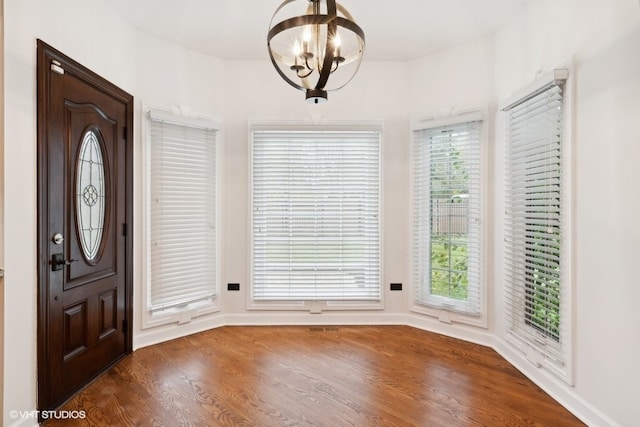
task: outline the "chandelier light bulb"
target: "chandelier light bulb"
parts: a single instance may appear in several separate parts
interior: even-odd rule
[[[339,48],[341,44],[341,39],[339,34],[337,33],[336,33],[332,41],[335,48]]]

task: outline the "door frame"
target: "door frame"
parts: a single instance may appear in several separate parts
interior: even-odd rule
[[[49,173],[48,166],[49,102],[51,83],[50,75],[52,61],[56,61],[65,73],[70,73],[88,85],[109,95],[125,105],[126,111],[125,136],[125,173],[126,177],[125,212],[126,223],[125,246],[124,287],[125,310],[124,317],[126,322],[125,335],[125,355],[132,352],[133,300],[133,106],[133,96],[98,75],[44,42],[38,39],[37,44],[37,277],[38,281],[37,302],[37,337],[38,397],[37,404],[39,410],[50,410],[52,403],[49,396],[50,383],[47,360],[49,353],[48,330],[48,304],[49,300],[48,277],[51,268],[48,250],[51,237],[48,228],[49,201],[48,197]],[[112,364],[101,372],[106,371]]]

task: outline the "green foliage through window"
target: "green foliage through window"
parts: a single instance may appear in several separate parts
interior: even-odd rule
[[[416,296],[416,303],[476,315],[481,313],[480,278],[480,137],[481,121],[467,121],[440,127],[429,128],[416,131],[414,190],[414,234],[415,238],[414,267],[415,281],[418,285]]]
[[[463,238],[453,239],[449,236],[432,237],[431,246],[431,294],[439,296],[448,297],[461,300],[466,300],[468,296],[467,253],[466,239]]]

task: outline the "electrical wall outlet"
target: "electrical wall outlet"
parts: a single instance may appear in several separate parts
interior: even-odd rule
[[[393,291],[401,291],[402,289],[402,283],[390,283],[390,290]]]
[[[228,283],[228,288],[227,286],[228,291],[239,291],[240,289],[240,284],[238,283]]]

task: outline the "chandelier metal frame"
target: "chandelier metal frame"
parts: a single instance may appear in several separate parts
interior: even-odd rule
[[[268,50],[271,61],[280,76],[290,85],[295,88],[306,92],[306,100],[316,104],[327,100],[327,90],[337,90],[347,84],[357,72],[364,52],[365,38],[364,32],[360,26],[354,22],[348,11],[334,0],[306,0],[310,3],[308,9],[313,12],[282,20],[274,25],[273,21],[282,9],[299,0],[285,0],[274,13],[267,39]],[[301,34],[308,28],[310,40],[302,40],[301,44],[296,40],[296,45],[292,47],[292,55],[287,55],[281,52],[275,52],[272,45],[272,39],[285,32],[292,30]],[[357,60],[357,65],[354,69],[352,74],[341,86],[330,89],[325,89],[331,75],[342,65]],[[341,56],[339,28],[353,33],[358,39],[358,50],[355,57],[349,57]],[[326,14],[321,12],[321,3],[326,3]],[[315,83],[307,80],[312,76]],[[321,40],[323,34],[327,35]],[[317,77],[313,76],[316,72]]]

